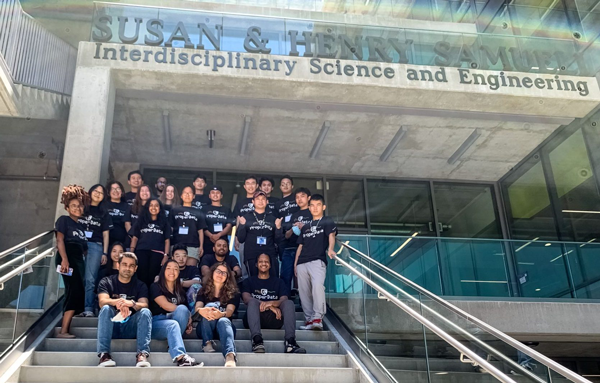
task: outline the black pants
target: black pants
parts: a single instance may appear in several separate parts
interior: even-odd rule
[[[137,278],[143,282],[149,287],[153,283],[155,278],[159,273],[161,269],[161,262],[164,255],[160,253],[150,250],[137,250],[137,248],[135,253],[138,258]]]
[[[271,277],[279,278],[279,264],[278,255],[273,255],[275,256],[270,256],[270,261],[271,265],[269,273]],[[249,276],[254,276],[258,275],[258,269],[256,265],[258,259],[252,259],[250,260],[246,260],[245,263]]]
[[[64,294],[65,298],[63,309],[63,312],[74,310],[77,315],[85,310],[85,286],[84,282],[85,268],[85,262],[83,256],[83,250],[80,245],[65,243],[65,247],[69,264],[69,268],[73,268],[73,272],[71,276],[62,275],[63,281],[65,288]],[[62,260],[60,254],[57,254],[56,259],[56,265],[60,265]]]

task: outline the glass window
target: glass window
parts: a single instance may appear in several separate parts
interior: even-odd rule
[[[363,180],[345,180],[327,179],[327,209],[326,214],[332,217],[337,224],[338,228],[344,230],[361,229],[366,230],[366,222],[365,203],[363,189]]]
[[[502,238],[493,190],[490,185],[482,185],[447,183],[436,183],[434,185],[434,193],[438,218],[438,226],[441,236],[446,237],[477,238]]]
[[[578,129],[548,154],[556,186],[556,190],[565,224],[562,240],[572,240],[585,242],[591,240],[595,241],[600,235],[600,198],[595,177],[589,159],[582,130]]]
[[[539,155],[535,153],[530,162],[521,167],[519,172],[512,175],[502,182],[502,186],[505,199],[507,214],[510,223],[512,238],[517,239],[528,239],[535,240],[540,239],[557,240],[556,227],[542,165],[539,159]]]
[[[203,174],[207,179],[207,187],[213,183],[213,173],[210,169],[205,171],[199,170],[179,170],[169,169],[143,168],[144,182],[150,186],[153,191],[157,180],[160,177],[165,177],[167,180],[167,184],[174,184],[180,194],[183,187],[193,184],[194,178],[197,174]],[[129,190],[128,185],[124,184],[125,188]]]
[[[403,235],[411,235],[416,232],[423,236],[435,236],[435,230],[433,222],[433,212],[429,184],[425,182],[408,182],[388,180],[367,180],[367,186],[371,233],[376,234]]]

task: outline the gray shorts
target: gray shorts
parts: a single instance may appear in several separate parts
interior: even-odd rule
[[[187,247],[188,257],[195,258],[193,259],[199,260],[198,251],[199,251],[199,247]]]

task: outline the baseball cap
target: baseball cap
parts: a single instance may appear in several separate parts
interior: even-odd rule
[[[223,192],[221,187],[217,185],[212,185],[210,188],[210,190],[216,190],[221,192],[221,193]]]
[[[253,198],[257,198],[258,196],[262,195],[266,197],[267,197],[267,194],[263,191],[262,190],[258,190],[254,193]]]

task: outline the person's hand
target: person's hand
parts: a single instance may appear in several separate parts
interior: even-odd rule
[[[130,308],[126,306],[122,306],[120,310],[121,313],[124,319],[128,317],[131,313]]]
[[[212,320],[216,320],[222,317],[222,315],[221,311],[213,307],[209,308],[208,318],[206,319]]]
[[[185,332],[187,334],[191,334],[193,330],[193,326],[191,316],[190,317],[188,320],[188,323]]]
[[[281,320],[282,318],[281,314],[281,310],[280,309],[273,306],[270,306],[269,309],[273,312],[275,313],[276,317],[277,320]]]
[[[336,252],[334,250],[330,249],[329,248],[327,253],[328,255],[332,260],[336,256]]]
[[[67,273],[69,269],[69,263],[67,259],[63,259],[61,262],[61,273]]]
[[[107,256],[106,255],[102,255],[101,260],[101,265],[106,265],[106,264],[108,260]]]
[[[117,310],[121,310],[125,303],[125,299],[123,298],[119,298],[115,303],[115,308],[116,306]]]
[[[209,239],[212,243],[216,243],[217,239],[219,238],[217,234],[209,233],[207,235]]]
[[[246,219],[243,217],[241,216],[237,219],[239,220],[239,224],[241,225],[245,225],[246,223]]]
[[[293,226],[297,226],[300,229],[302,229],[304,225],[304,223],[302,222],[297,222],[293,224],[295,225]]]
[[[162,266],[167,262],[168,258],[169,257],[165,254],[163,257],[162,261],[161,262],[161,266]]]
[[[297,272],[297,266],[298,265],[294,264],[294,276],[297,278],[298,277]]]
[[[198,257],[201,258],[202,258],[204,252],[203,247],[199,247],[198,253]]]
[[[159,280],[159,276],[158,275],[154,278],[154,282],[157,283]]]
[[[260,312],[264,312],[272,306],[272,302],[262,301],[260,303]]]
[[[277,229],[281,229],[282,218],[277,218],[275,222],[276,226]]]
[[[239,240],[238,240],[236,236],[235,240],[234,245],[235,250],[239,252],[240,246]]]

